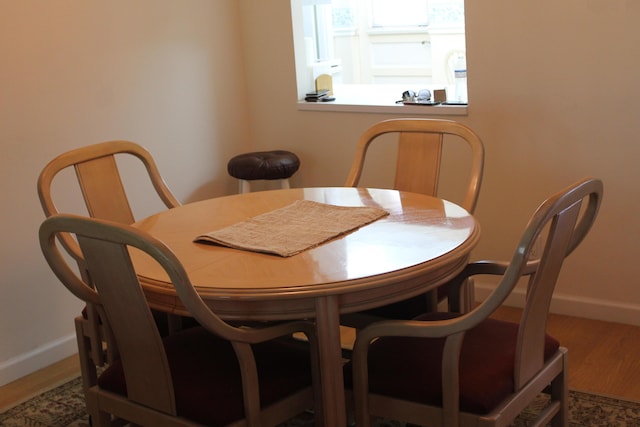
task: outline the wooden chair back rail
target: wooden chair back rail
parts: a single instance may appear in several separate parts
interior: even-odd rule
[[[44,212],[47,217],[60,213],[53,199],[52,185],[57,175],[62,171],[70,167],[74,168],[89,214],[93,217],[114,220],[130,225],[134,220],[130,205],[117,167],[115,156],[119,154],[129,154],[139,159],[146,170],[156,192],[167,208],[172,208],[182,205],[171,192],[161,175],[153,157],[145,148],[133,142],[127,141],[109,141],[78,148],[62,154],[50,161],[42,170],[37,183],[38,195]],[[76,242],[68,236],[61,235],[62,244],[68,252],[78,260],[78,250]]]
[[[475,132],[463,124],[447,120],[425,119],[391,119],[377,123],[365,131],[361,136],[357,144],[353,162],[344,186],[357,186],[362,174],[367,151],[371,143],[379,136],[391,133],[397,133],[399,140],[395,179],[395,189],[413,191],[436,196],[439,182],[440,166],[444,137],[447,135],[460,137],[468,144],[472,154],[468,181],[465,195],[461,204],[468,212],[473,213],[475,209],[481,185],[484,165],[484,147],[482,142]]]

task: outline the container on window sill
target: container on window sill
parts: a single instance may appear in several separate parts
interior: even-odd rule
[[[464,56],[460,55],[457,60],[455,64],[454,70],[455,86],[455,94],[453,100],[449,100],[448,104],[451,105],[454,103],[458,105],[463,105],[467,104],[468,100],[467,93],[467,73],[466,60]]]

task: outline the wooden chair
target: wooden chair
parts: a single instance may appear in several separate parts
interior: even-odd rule
[[[68,170],[73,170],[89,216],[130,224],[135,220],[116,160],[116,156],[131,157],[140,161],[146,172],[158,196],[168,209],[182,205],[171,192],[165,183],[152,156],[146,149],[135,143],[127,141],[110,141],[83,147],[61,154],[49,162],[40,173],[37,183],[38,194],[44,212],[47,217],[60,213],[54,201],[53,188],[54,182]],[[84,312],[88,324],[84,329],[92,340],[91,350],[95,362],[100,365],[111,359],[112,336],[100,320],[92,306],[88,305]],[[89,281],[85,266],[76,241],[69,235],[61,234],[59,238],[63,246],[76,261],[84,280]],[[177,329],[179,321],[176,317],[167,318],[166,314],[156,313],[157,321],[167,324],[171,320],[172,325],[166,328]]]
[[[595,220],[603,194],[603,183],[596,179],[585,179],[554,195],[541,204],[529,222],[510,262],[473,262],[450,285],[458,285],[471,276],[485,274],[502,276],[499,285],[485,301],[466,314],[437,312],[427,313],[411,321],[380,321],[358,332],[351,365],[346,369],[352,371],[355,414],[358,426],[369,426],[371,416],[383,416],[419,425],[438,426],[508,426],[543,391],[549,394],[549,402],[533,425],[567,426],[567,350],[546,333],[546,320],[555,285],[564,260],[583,240]],[[491,319],[491,315],[506,299],[523,276],[528,276],[526,302],[519,324]],[[540,259],[533,259],[532,250],[538,237],[545,242]]]
[[[440,172],[444,144],[454,145],[461,142],[468,147],[471,155],[469,164],[466,168],[465,194],[459,204],[470,213],[474,212],[480,191],[484,165],[484,146],[478,135],[465,125],[449,120],[423,119],[391,119],[377,123],[364,132],[357,143],[355,156],[345,186],[358,186],[363,171],[368,150],[371,144],[385,134],[397,134],[397,155],[395,169],[394,189],[431,195],[438,195]],[[444,300],[447,296],[444,288],[432,293],[367,311],[356,316],[349,316],[347,322],[356,326],[368,323],[372,320],[383,318],[394,318],[409,319],[425,310],[435,310],[439,301]],[[461,295],[462,301],[449,300],[451,308],[455,307],[456,311],[468,311],[474,303],[473,287],[465,286]]]
[[[93,426],[104,427],[123,421],[142,426],[274,426],[314,406],[313,380],[317,374],[316,365],[317,343],[313,334],[313,324],[303,321],[295,321],[258,328],[228,324],[210,310],[197,294],[179,260],[163,243],[132,227],[114,222],[73,215],[55,215],[45,220],[40,228],[39,237],[44,256],[59,280],[77,297],[93,305],[113,331],[119,352],[116,359],[99,375],[86,350],[89,341],[83,330],[86,321],[81,317],[75,319],[85,397]],[[161,338],[129,254],[130,250],[140,250],[154,258],[165,271],[185,307],[203,325],[182,330]],[[75,236],[88,273],[92,280],[89,284],[76,274],[67,262],[55,238],[63,234]],[[312,351],[292,343],[289,337],[293,332],[304,332],[308,337]]]

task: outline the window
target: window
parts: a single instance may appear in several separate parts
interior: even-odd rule
[[[427,0],[408,0],[397,2],[386,0],[371,0],[371,28],[378,28],[403,27],[411,27],[428,26]]]
[[[446,90],[448,100],[454,100],[456,93],[455,68],[466,67],[464,60],[465,56],[464,0],[291,0],[299,99],[303,99],[305,93],[315,89],[315,78],[326,73],[332,77],[334,95],[337,102],[348,99],[349,103],[393,105],[406,90],[418,91],[422,89],[442,89]],[[466,79],[462,93],[466,95]]]

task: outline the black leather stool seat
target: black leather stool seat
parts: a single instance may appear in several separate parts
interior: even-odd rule
[[[228,162],[228,172],[232,177],[243,180],[269,180],[288,179],[297,171],[300,165],[300,160],[294,153],[282,150],[273,150],[275,151],[255,152],[241,154],[234,157]]]

